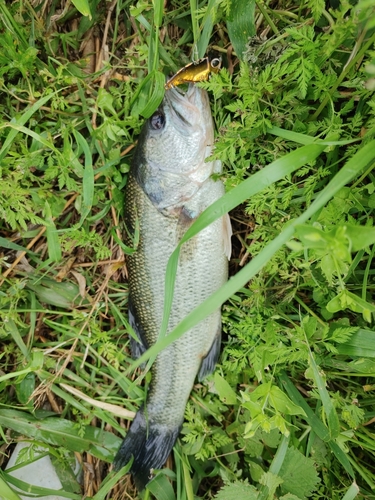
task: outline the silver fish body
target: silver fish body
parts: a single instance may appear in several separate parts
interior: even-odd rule
[[[146,123],[141,133],[126,187],[126,226],[130,234],[139,226],[139,244],[135,253],[128,258],[129,281],[129,320],[139,339],[132,346],[133,355],[138,356],[157,341],[161,325],[164,305],[165,275],[168,260],[184,233],[201,212],[224,194],[222,182],[213,180],[212,173],[220,171],[220,163],[204,161],[211,154],[213,143],[213,126],[207,92],[191,85],[185,95],[175,89],[167,90],[162,104],[156,113]],[[200,379],[213,371],[219,354],[221,331],[221,313],[218,309],[157,355],[151,369],[152,379],[145,405],[139,410],[115,459],[115,468],[119,469],[133,457],[132,473],[138,489],[142,489],[151,477],[151,469],[162,468],[176,440],[182,424],[186,404],[197,374]],[[173,301],[167,332],[171,331],[191,311],[226,282],[231,231],[229,217],[223,217],[213,223],[182,246],[176,277]]]

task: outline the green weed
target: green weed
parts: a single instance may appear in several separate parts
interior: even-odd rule
[[[196,385],[187,406],[184,426],[174,450],[173,464],[156,475],[142,498],[162,500],[193,500],[197,498],[279,500],[375,498],[374,439],[375,397],[374,291],[375,123],[375,10],[372,1],[221,1],[147,2],[75,0],[70,4],[50,1],[0,3],[0,263],[2,270],[0,281],[0,433],[3,453],[10,454],[10,446],[20,435],[41,442],[60,464],[69,462],[69,452],[80,456],[84,479],[82,488],[72,476],[63,484],[65,498],[138,498],[124,469],[115,475],[109,468],[129,420],[145,398],[150,375],[134,370],[215,309],[223,304],[224,347],[216,372],[203,383]],[[127,319],[126,255],[135,250],[122,244],[124,191],[133,147],[144,118],[152,114],[163,98],[165,77],[211,49],[223,56],[223,71],[200,85],[209,91],[216,130],[214,158],[223,161],[227,194],[193,223],[169,261],[163,326],[158,343],[136,362],[131,361],[127,345],[132,332]],[[231,210],[234,233],[230,281],[165,336],[173,296],[174,274],[181,245],[209,223]],[[14,488],[29,488],[3,469],[0,474],[0,490],[11,500],[19,498]],[[53,492],[30,486],[29,492],[39,497]],[[32,446],[21,459],[28,462],[34,458]]]

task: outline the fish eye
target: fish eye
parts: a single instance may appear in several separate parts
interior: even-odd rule
[[[221,62],[220,58],[216,58],[212,59],[210,63],[213,68],[216,68],[220,66]]]
[[[155,130],[160,130],[164,127],[165,123],[165,118],[164,114],[159,111],[156,111],[152,116],[150,120],[150,124],[152,129]]]

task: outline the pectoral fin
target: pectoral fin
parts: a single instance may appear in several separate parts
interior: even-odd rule
[[[215,337],[212,345],[208,353],[202,362],[198,375],[198,380],[201,381],[208,375],[212,373],[214,370],[220,354],[221,340],[221,322],[218,329],[218,332]]]

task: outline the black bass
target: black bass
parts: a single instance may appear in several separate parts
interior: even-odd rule
[[[201,212],[224,194],[223,182],[212,179],[212,174],[220,172],[221,162],[205,162],[206,158],[211,155],[214,140],[212,116],[206,91],[191,85],[185,95],[174,88],[167,90],[161,106],[146,123],[140,135],[126,187],[126,229],[131,235],[139,224],[139,244],[135,253],[128,257],[129,283],[129,320],[139,340],[132,343],[132,353],[136,358],[156,342],[161,326],[164,302],[164,281],[168,259],[184,233]],[[114,466],[118,470],[134,457],[131,471],[137,488],[141,490],[152,477],[152,470],[163,466],[177,438],[183,422],[185,407],[197,375],[200,380],[213,371],[219,354],[221,333],[221,311],[217,310],[160,353],[151,367],[152,379],[145,405],[139,410],[115,458]],[[176,278],[173,302],[168,327],[169,332],[189,313],[226,282],[230,246],[231,228],[228,215],[216,221],[182,246]]]

